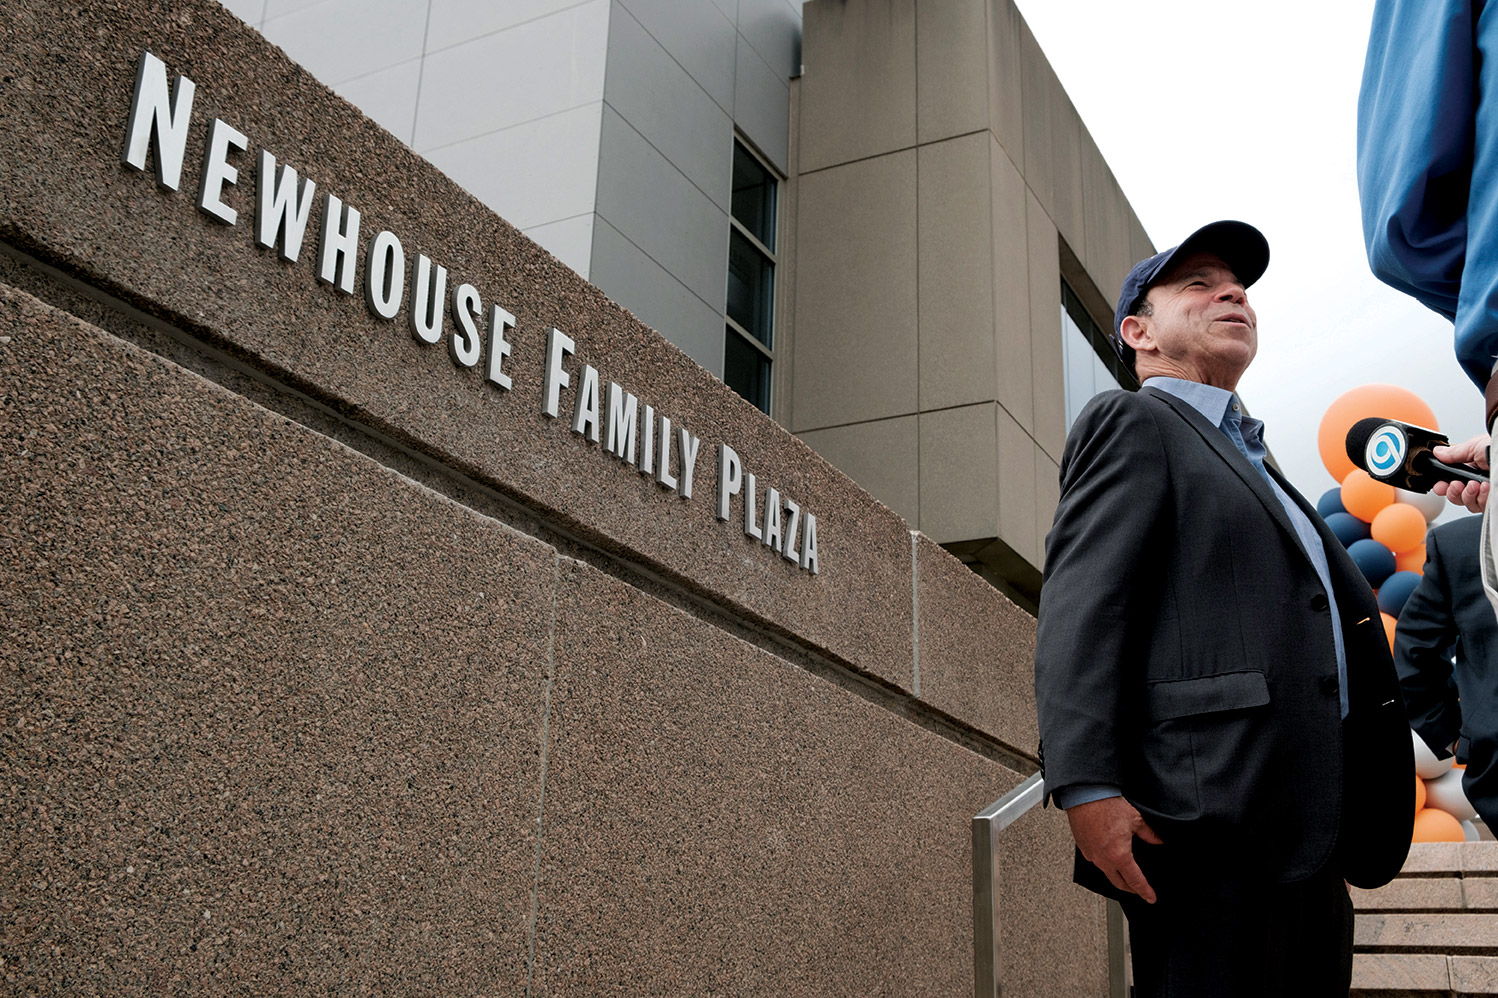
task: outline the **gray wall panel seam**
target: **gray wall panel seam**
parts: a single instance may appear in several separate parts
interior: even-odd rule
[[[410,135],[407,143],[414,151],[418,117],[420,112],[421,93],[425,67],[427,42],[429,35],[433,0],[428,0],[424,28],[422,48],[418,70],[418,75],[412,117]]]
[[[320,78],[316,78],[318,82],[337,93],[337,88],[349,84],[359,82],[408,64],[420,62],[424,56],[419,55],[389,63],[352,76],[340,79],[337,83],[326,83]],[[368,116],[368,112],[360,105],[355,105],[361,112]],[[347,97],[341,98],[348,101]]]
[[[915,180],[914,201],[915,224],[914,310],[916,367],[915,376],[917,422],[916,431],[916,527],[921,528],[925,477],[922,465],[921,400],[921,355],[922,341],[921,318],[921,238],[920,135],[919,52],[918,15],[912,5],[913,73],[912,85],[916,88],[914,104],[914,176]]]
[[[602,102],[605,108],[611,111],[653,151],[669,164],[674,171],[678,174],[724,215],[725,223],[728,216],[716,199],[706,191],[690,176],[666,153],[658,147],[627,117],[606,98]],[[728,115],[731,137],[732,129],[736,127],[732,114]],[[600,169],[600,175],[604,172]]]
[[[425,158],[429,153],[442,151],[477,139],[489,137],[511,130],[590,107],[595,104],[602,105],[606,102],[601,99],[592,100],[499,127],[485,132],[473,134],[460,139],[438,145],[428,146],[418,150],[413,145],[412,149]]]
[[[716,314],[721,315],[724,311],[721,306],[715,306],[705,300],[694,290],[690,286],[686,285],[672,269],[659,261],[617,226],[613,224],[601,210],[596,210],[590,214],[595,214],[599,221],[606,225],[622,239],[633,247],[663,271],[684,290]]]
[[[547,654],[547,669],[542,722],[536,831],[536,844],[528,934],[526,996],[530,995],[533,982],[539,888],[543,848],[544,807],[549,744],[549,728],[555,669],[555,645],[560,579],[560,554],[553,550],[553,590]]]
[[[732,120],[734,117],[731,97],[729,107],[725,107],[708,91],[691,71],[677,58],[670,48],[631,11],[624,0],[615,0],[618,4],[631,18],[660,48],[671,62],[675,64],[702,92]],[[726,15],[713,4],[712,9],[726,20]],[[736,30],[732,23],[728,21],[730,30]]]
[[[266,0],[263,15],[263,20],[269,21],[274,20],[278,21],[327,4],[330,0],[318,0],[282,14],[273,19],[268,18],[269,0]]]
[[[611,56],[608,43],[611,25],[606,23],[604,33],[604,82],[600,94],[600,111],[598,119],[595,164],[595,183],[592,201],[595,216],[602,218],[598,214],[599,201],[603,186],[605,172],[604,121],[606,116],[604,112],[608,105],[604,97],[610,72],[609,63]],[[588,261],[588,275],[590,279],[595,272],[598,255],[598,230],[595,224],[592,233]],[[613,5],[619,0],[611,0],[608,9],[608,20],[612,19]]]
[[[797,175],[804,178],[841,167],[865,162],[883,157],[942,144],[984,133],[992,134],[989,129],[985,128],[948,136],[927,142],[918,142],[825,165],[802,171]]]
[[[579,2],[534,16],[497,29],[480,34],[465,37],[460,41],[432,50],[431,54],[447,52],[473,42],[492,37],[514,29],[566,13],[588,5],[597,0],[579,0]]]
[[[918,562],[918,531],[910,530],[911,546],[911,581],[912,603],[912,687],[913,695],[918,698],[921,696],[920,683],[920,631],[919,624],[920,616]]]

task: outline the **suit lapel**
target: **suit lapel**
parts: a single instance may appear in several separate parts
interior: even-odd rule
[[[1265,479],[1219,427],[1212,425],[1195,407],[1167,393],[1146,386],[1139,391],[1161,401],[1188,423],[1207,444],[1238,476],[1260,501],[1269,515],[1288,536],[1309,563],[1310,559],[1299,536],[1278,497]]]

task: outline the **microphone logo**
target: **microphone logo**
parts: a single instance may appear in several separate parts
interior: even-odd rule
[[[1375,477],[1383,478],[1393,474],[1402,466],[1407,448],[1406,436],[1399,427],[1393,424],[1385,424],[1377,429],[1370,438],[1365,450],[1366,467]]]

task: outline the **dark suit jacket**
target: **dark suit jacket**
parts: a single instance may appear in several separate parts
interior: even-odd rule
[[[1490,827],[1498,827],[1498,621],[1482,587],[1479,560],[1480,517],[1472,516],[1441,525],[1427,534],[1427,559],[1423,577],[1402,610],[1396,635],[1395,659],[1411,725],[1440,758],[1450,755],[1448,748],[1455,741],[1458,759],[1468,764],[1462,783],[1469,799]],[[1457,657],[1454,670],[1449,655]]]
[[[1036,657],[1036,690],[1046,787],[1091,783],[1116,785],[1165,841],[1155,858],[1226,876],[1299,880],[1335,864],[1339,873],[1358,886],[1377,886],[1393,878],[1407,854],[1413,817],[1409,797],[1413,764],[1403,706],[1374,596],[1342,546],[1293,487],[1277,478],[1321,534],[1345,637],[1350,713],[1341,720],[1335,652],[1326,593],[1281,504],[1267,483],[1225,435],[1188,404],[1155,389],[1104,393],[1087,404],[1069,435],[1061,467],[1061,497],[1048,543]],[[1113,892],[1096,868],[1079,861],[1078,881],[1102,894]]]

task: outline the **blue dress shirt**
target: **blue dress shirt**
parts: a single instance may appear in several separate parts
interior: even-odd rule
[[[1267,471],[1264,462],[1268,452],[1263,443],[1263,422],[1243,414],[1241,403],[1234,393],[1209,385],[1167,377],[1153,377],[1145,380],[1144,385],[1169,394],[1190,405],[1221,430],[1267,482],[1284,509],[1327,595],[1338,672],[1341,713],[1345,718],[1348,708],[1344,639],[1324,546],[1312,522]],[[1055,790],[1053,798],[1062,809],[1121,794],[1120,788],[1102,784],[1076,784]]]

